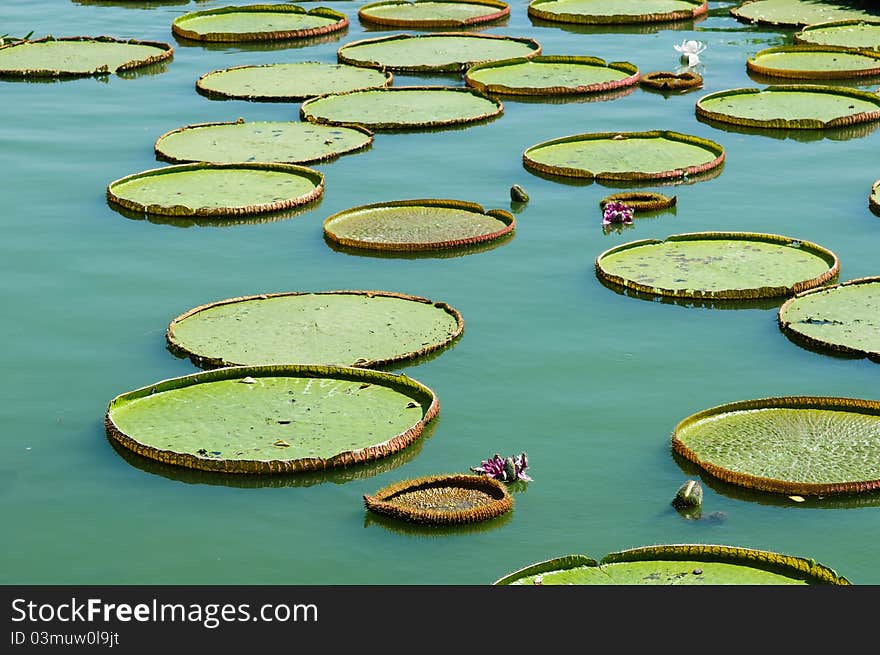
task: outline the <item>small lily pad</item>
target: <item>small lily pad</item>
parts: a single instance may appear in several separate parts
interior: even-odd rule
[[[800,44],[809,44],[842,47],[861,50],[880,50],[880,20],[841,20],[807,25],[793,36],[794,42]]]
[[[229,6],[187,13],[175,18],[172,23],[172,32],[177,36],[193,40],[215,42],[235,42],[281,40],[309,38],[345,29],[350,22],[346,15],[325,7],[308,10],[300,6],[289,4],[255,4],[242,6]]]
[[[836,46],[813,45],[774,46],[760,51],[746,61],[748,71],[766,76],[799,79],[835,79],[864,77],[880,75],[880,53],[860,52]]]
[[[453,27],[465,27],[498,21],[507,18],[511,12],[508,3],[495,0],[385,0],[363,5],[358,12],[359,19],[365,23],[391,27],[418,28]]]
[[[469,68],[465,74],[466,85],[484,92],[494,94],[529,95],[579,94],[601,93],[636,85],[639,80],[639,68],[628,62],[606,62],[600,58],[581,56],[539,56],[529,58],[516,58],[478,64]]]
[[[730,9],[730,14],[741,21],[760,25],[786,27],[801,27],[812,24],[832,21],[871,18],[871,14],[861,10],[836,4],[811,0],[748,0]]]
[[[528,6],[528,15],[535,18],[555,22],[585,24],[617,24],[667,22],[686,20],[691,20],[708,13],[708,3],[704,0],[532,0]]]
[[[641,75],[639,82],[642,86],[652,89],[667,92],[689,90],[701,87],[703,83],[703,77],[694,71],[686,71],[678,73],[669,71],[653,71]]]
[[[605,205],[611,202],[621,202],[634,210],[634,212],[650,212],[663,210],[675,206],[677,202],[677,196],[668,196],[654,192],[646,192],[634,191],[632,192],[623,192],[609,195],[600,200],[600,206],[603,210]]]

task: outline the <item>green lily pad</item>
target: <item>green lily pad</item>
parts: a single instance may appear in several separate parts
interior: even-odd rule
[[[155,143],[155,151],[158,158],[172,163],[209,162],[218,163],[255,162],[306,163],[324,161],[369,147],[373,140],[372,132],[360,126],[327,126],[304,122],[278,121],[246,122],[240,121],[197,124],[178,128],[161,135]]]
[[[172,31],[176,36],[193,40],[216,42],[231,42],[281,40],[308,38],[342,30],[348,26],[349,20],[346,15],[325,7],[308,10],[300,6],[288,4],[255,4],[242,6],[230,6],[187,13],[172,20]]]
[[[818,584],[851,585],[849,581],[831,569],[810,559],[755,549],[709,544],[667,544],[642,547],[610,553],[599,562],[584,555],[571,555],[536,563],[514,572],[496,581],[494,585],[756,585],[814,585]]]
[[[740,21],[763,25],[791,27],[801,27],[812,24],[832,21],[870,18],[872,14],[861,10],[825,2],[817,2],[813,0],[749,0],[730,9],[730,13]]]
[[[229,367],[166,380],[112,398],[104,417],[108,437],[140,455],[169,464],[221,473],[290,473],[328,469],[371,461],[397,452],[416,440],[440,409],[433,390],[406,376],[348,367],[292,366]]]
[[[750,299],[788,296],[825,284],[839,273],[839,261],[834,253],[815,244],[778,235],[731,232],[699,232],[673,235],[663,240],[648,239],[630,242],[613,247],[600,254],[595,263],[597,276],[605,282],[653,295],[683,298]]]
[[[465,325],[460,313],[446,303],[436,302],[420,297],[381,291],[331,291],[312,293],[276,293],[227,299],[193,308],[172,320],[166,332],[167,346],[176,354],[189,357],[196,365],[207,368],[222,366],[298,363],[342,365],[368,368],[415,359],[448,346],[462,334]]]
[[[503,112],[503,103],[475,90],[464,88],[440,86],[411,86],[323,95],[303,102],[300,109],[301,118],[310,122],[332,125],[348,125],[357,124],[372,130],[414,130],[438,128],[485,121],[498,116]]]
[[[389,0],[362,5],[357,14],[362,22],[384,26],[421,28],[444,27],[462,27],[498,21],[508,17],[511,9],[507,3],[496,0]]]
[[[463,72],[468,68],[480,63],[518,57],[530,58],[541,54],[541,46],[535,39],[489,34],[447,32],[432,34],[396,34],[356,41],[344,45],[336,52],[339,62],[352,65],[398,72]]]
[[[653,180],[678,179],[700,174],[720,166],[724,159],[724,149],[719,144],[698,137],[667,131],[648,131],[650,132],[591,133],[568,136],[537,144],[526,149],[523,154],[523,164],[527,169],[551,175],[602,180]]]
[[[864,50],[880,50],[880,20],[841,20],[807,25],[793,36],[794,43],[845,47],[846,48]]]
[[[515,230],[515,220],[512,214],[503,210],[486,210],[478,204],[454,200],[434,199],[396,201],[366,205],[348,209],[328,217],[324,223],[324,235],[329,240],[345,247],[384,250],[411,251],[462,248],[507,237]]]
[[[706,95],[696,102],[696,113],[698,117],[735,125],[776,129],[819,129],[843,127],[880,119],[880,95],[844,87],[811,85],[778,85],[767,87],[763,90],[752,88],[731,89]]]
[[[200,162],[193,164],[183,164],[148,170],[121,178],[109,184],[107,188],[107,200],[131,211],[174,216],[194,216],[247,215],[274,212],[308,204],[323,195],[324,177],[320,172],[299,165],[270,163],[247,163],[217,164]]]
[[[834,46],[806,45],[772,47],[762,50],[747,59],[747,69],[751,72],[767,76],[802,79],[833,79],[863,77],[880,75],[880,53],[858,52],[845,48]]]
[[[392,73],[347,65],[316,62],[296,62],[238,66],[222,70],[215,70],[200,76],[196,83],[196,88],[199,93],[213,99],[236,99],[254,101],[283,102],[296,102],[325,94],[390,86],[393,80]]]
[[[122,40],[106,36],[91,37],[83,36],[56,38],[49,36],[34,40],[18,41],[0,46],[0,75],[19,77],[71,77],[103,75],[136,69],[170,59],[173,55],[173,49],[168,43],[133,40]]]
[[[875,361],[880,361],[880,277],[867,277],[848,281],[832,287],[824,287],[807,291],[787,300],[779,309],[778,320],[780,329],[795,341],[819,349],[849,355],[868,357]]]
[[[672,442],[673,451],[715,477],[730,483],[765,492],[817,496],[823,495],[864,493],[880,489],[880,402],[853,398],[815,397],[805,396],[769,398],[741,401],[704,410],[682,420],[673,431]]]
[[[639,72],[636,66],[628,62],[606,62],[600,58],[581,56],[537,56],[530,59],[522,58],[507,59],[475,65],[465,72],[465,81],[468,86],[487,93],[519,95],[571,94],[601,93],[639,84]]]
[[[555,22],[589,24],[616,24],[662,22],[685,20],[691,20],[708,12],[708,3],[703,0],[532,0],[528,6],[528,15],[535,18]]]

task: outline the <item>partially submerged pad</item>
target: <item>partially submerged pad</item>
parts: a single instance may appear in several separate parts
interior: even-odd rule
[[[793,36],[795,43],[845,47],[850,49],[869,50],[880,50],[880,19],[874,20],[853,20],[831,21],[815,24],[807,25]]]
[[[762,50],[746,60],[748,71],[767,76],[798,79],[836,79],[866,77],[880,75],[880,53],[860,52],[837,46],[811,45],[794,45],[773,47]]]
[[[838,274],[840,265],[835,254],[815,244],[778,235],[741,232],[698,232],[670,236],[663,240],[649,239],[630,242],[613,247],[600,254],[595,261],[596,275],[605,282],[656,296],[713,299],[751,299],[789,296],[826,283]]]
[[[193,308],[172,320],[165,333],[168,349],[176,354],[189,357],[196,365],[206,368],[222,366],[279,364],[285,363],[346,365],[366,368],[411,360],[446,347],[462,334],[465,325],[459,312],[445,303],[393,292],[344,290],[312,293],[300,292],[265,294],[228,299]]]
[[[292,4],[255,4],[242,6],[230,6],[187,13],[176,18],[172,23],[172,32],[177,36],[193,40],[218,42],[268,41],[307,38],[326,34],[344,29],[350,24],[347,15],[325,7],[319,7],[309,10]]]
[[[871,192],[869,196],[869,206],[872,211],[880,217],[880,180],[877,180],[872,186]]]
[[[372,130],[392,130],[429,129],[485,121],[500,115],[503,111],[503,103],[475,90],[465,88],[438,86],[414,86],[358,91],[326,95],[310,99],[302,103],[300,110],[301,117],[310,122],[334,125],[345,125],[358,124]]]
[[[322,470],[367,462],[398,452],[417,439],[440,409],[433,390],[406,376],[348,367],[292,366],[226,367],[159,382],[112,398],[104,418],[108,437],[140,455],[169,464],[216,472],[267,474]]]
[[[317,62],[295,62],[237,66],[226,69],[212,71],[199,77],[195,86],[199,93],[213,99],[234,99],[273,102],[296,102],[328,93],[334,93],[389,86],[393,80],[392,73],[348,65]]]
[[[665,22],[691,20],[708,12],[708,3],[704,0],[533,0],[529,3],[527,13],[532,17],[555,22],[583,24],[619,24]]]
[[[880,95],[845,87],[812,85],[774,85],[761,90],[756,88],[739,88],[712,93],[700,98],[696,104],[696,116],[720,122],[743,126],[777,129],[819,129],[845,127],[880,119]]]
[[[641,86],[665,92],[670,92],[688,90],[701,87],[703,84],[703,79],[701,75],[692,71],[686,71],[679,73],[668,71],[653,71],[641,75],[639,82]]]
[[[333,242],[346,247],[380,250],[409,251],[432,250],[465,247],[496,240],[511,234],[515,228],[515,218],[508,212],[497,209],[488,211],[476,203],[443,199],[419,199],[378,203],[351,208],[328,217],[324,223],[324,235]]]
[[[160,42],[118,39],[106,36],[81,36],[57,38],[48,36],[40,39],[20,41],[0,46],[0,75],[19,77],[70,77],[104,75],[139,68],[170,59],[173,55],[173,49],[169,44]]]
[[[634,191],[632,192],[623,192],[609,195],[600,200],[600,206],[603,210],[605,205],[611,202],[621,202],[634,210],[634,212],[647,212],[658,211],[675,206],[677,202],[677,196],[668,196],[655,192],[646,192]]]
[[[651,132],[591,133],[568,136],[537,144],[525,150],[523,154],[523,164],[528,169],[551,175],[604,180],[659,180],[680,178],[700,174],[720,166],[724,159],[724,149],[717,143],[694,136],[667,131],[649,131]]]
[[[779,309],[778,322],[781,330],[795,341],[824,351],[864,357],[880,362],[880,277],[867,277],[848,281],[835,286],[819,288],[803,292],[787,300]]]
[[[488,34],[445,32],[426,34],[397,34],[351,42],[340,47],[337,52],[337,58],[341,63],[398,72],[463,72],[468,68],[479,63],[518,57],[530,58],[541,54],[541,46],[535,39]]]
[[[463,474],[429,476],[403,481],[386,487],[371,495],[364,495],[365,508],[375,513],[414,523],[434,525],[465,524],[488,520],[510,511],[513,507],[513,499],[503,483],[488,476]]]
[[[817,2],[813,0],[748,0],[730,9],[730,13],[740,21],[763,25],[789,27],[800,27],[812,24],[832,21],[871,18],[871,14],[858,9],[828,2]]]
[[[493,0],[386,0],[363,5],[358,11],[359,19],[365,23],[393,27],[427,28],[442,27],[465,27],[498,21],[508,17],[510,13],[509,3]]]
[[[173,163],[203,162],[222,163],[247,162],[275,162],[300,164],[324,161],[369,147],[373,140],[373,133],[361,126],[328,126],[305,122],[278,121],[247,122],[240,120],[233,122],[207,123],[186,126],[167,132],[158,138],[154,147],[156,155],[159,159]]]
[[[538,56],[531,58],[514,58],[474,65],[465,72],[466,85],[487,93],[498,94],[523,95],[575,94],[601,93],[635,85],[639,80],[639,69],[630,62],[606,62],[600,58],[583,56]]]
[[[672,450],[714,476],[729,483],[765,492],[818,496],[822,495],[862,493],[880,489],[880,405],[877,401],[848,398],[802,396],[769,398],[741,401],[711,408],[687,417],[675,427],[672,437]]]
[[[787,585],[851,585],[849,581],[831,569],[810,559],[755,549],[711,544],[663,544],[641,547],[610,553],[599,562],[584,555],[571,555],[532,564],[497,580],[493,585]]]
[[[180,217],[205,216],[248,215],[279,211],[307,204],[321,197],[324,187],[324,177],[322,173],[306,167],[290,164],[264,163],[237,163],[229,164],[195,163],[152,169],[121,178],[108,184],[107,200],[131,211]]]

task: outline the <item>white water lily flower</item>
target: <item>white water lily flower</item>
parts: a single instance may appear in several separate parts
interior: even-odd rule
[[[684,39],[680,45],[674,45],[673,48],[681,54],[681,61],[691,67],[700,63],[699,55],[706,49],[707,45],[701,41],[695,40],[690,40]]]

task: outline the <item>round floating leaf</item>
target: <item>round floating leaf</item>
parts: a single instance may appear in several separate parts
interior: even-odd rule
[[[357,124],[373,130],[429,129],[485,121],[498,116],[503,112],[503,103],[475,90],[455,87],[435,86],[412,86],[358,91],[320,96],[303,102],[300,109],[301,118],[310,122],[334,125],[348,125]]]
[[[880,361],[880,277],[867,277],[848,281],[832,287],[824,287],[803,292],[786,301],[779,309],[778,320],[780,329],[795,341],[818,349],[850,355],[868,357],[875,361]]]
[[[346,64],[402,72],[461,72],[479,63],[520,57],[530,58],[541,54],[541,45],[533,39],[490,34],[480,34],[448,32],[433,34],[397,34],[353,42],[343,45],[337,52],[338,61]]]
[[[466,247],[503,238],[511,234],[515,228],[515,220],[512,214],[503,210],[486,210],[478,204],[455,200],[435,199],[420,199],[371,204],[348,209],[330,216],[324,221],[324,234],[328,240],[346,247],[383,250],[412,251]]]
[[[880,217],[880,180],[878,180],[873,184],[871,192],[869,196],[869,206],[872,211]]]
[[[305,167],[289,164],[265,163],[238,163],[228,164],[197,163],[183,164],[148,170],[121,178],[108,184],[107,197],[109,201],[131,211],[174,216],[200,216],[245,215],[273,212],[307,204],[321,197],[324,187],[323,173]]]
[[[159,382],[115,397],[109,404],[104,420],[108,437],[140,455],[169,464],[222,473],[289,473],[329,469],[371,461],[397,452],[416,440],[440,409],[433,390],[405,376],[357,368],[324,366],[264,366],[256,367],[226,367]]]
[[[654,192],[643,192],[635,191],[633,192],[623,192],[609,195],[600,200],[600,207],[604,209],[605,205],[611,202],[621,202],[634,210],[634,212],[649,212],[662,210],[675,206],[677,201],[677,196],[668,196]]]
[[[349,21],[346,15],[325,7],[308,10],[296,5],[284,4],[257,4],[242,6],[230,6],[187,13],[176,18],[172,23],[172,32],[177,36],[193,40],[216,42],[235,42],[298,39],[312,37],[342,30],[348,26]]]
[[[730,13],[740,21],[762,25],[796,27],[800,27],[812,24],[832,21],[871,18],[870,14],[864,11],[835,4],[810,0],[749,0],[730,9]]]
[[[730,483],[766,492],[804,495],[822,495],[869,492],[880,488],[880,402],[854,398],[810,397],[769,398],[741,401],[704,410],[682,420],[673,431],[672,442],[673,451],[715,477]]]
[[[731,299],[750,299],[789,296],[826,283],[839,273],[839,262],[835,254],[815,244],[778,235],[731,232],[699,232],[673,235],[661,240],[650,239],[630,242],[610,248],[598,256],[595,263],[597,276],[605,282],[653,295],[687,298]]]
[[[387,486],[374,494],[363,496],[365,507],[375,513],[414,523],[434,525],[463,524],[489,520],[510,511],[513,507],[513,498],[503,483],[488,476],[463,474],[429,476],[407,480]]]
[[[530,146],[523,154],[523,164],[528,169],[551,175],[604,180],[656,180],[682,178],[703,173],[721,165],[724,159],[724,150],[719,144],[698,137],[667,131],[649,131],[651,132],[597,133],[580,134],[560,138]]]
[[[93,37],[81,36],[57,38],[49,36],[40,39],[14,42],[0,46],[0,75],[19,77],[70,77],[102,75],[136,69],[170,59],[173,55],[173,48],[167,43],[150,41],[122,40],[106,36]]]
[[[703,80],[702,76],[692,71],[685,71],[681,73],[677,73],[666,71],[654,71],[648,73],[642,74],[639,81],[641,85],[649,88],[666,92],[669,91],[678,91],[694,89],[702,86]]]
[[[168,348],[176,354],[189,357],[199,367],[293,363],[325,364],[372,367],[410,360],[444,348],[460,336],[465,328],[459,312],[447,304],[419,297],[383,291],[331,291],[312,293],[275,293],[227,299],[193,308],[172,320],[166,332]]]
[[[532,0],[528,6],[528,16],[554,22],[589,24],[617,24],[663,22],[685,20],[691,20],[708,12],[708,3],[704,0]]]
[[[810,559],[755,549],[709,544],[664,544],[636,548],[607,554],[600,562],[582,555],[571,555],[536,563],[512,573],[496,581],[495,585],[781,585],[851,585],[849,581],[831,569]]]
[[[362,22],[384,26],[421,28],[442,27],[463,27],[497,21],[508,17],[511,9],[507,3],[496,0],[390,0],[363,5],[357,13]]]
[[[158,158],[172,163],[203,162],[223,163],[252,162],[306,163],[323,161],[366,148],[373,142],[372,132],[360,126],[327,126],[304,122],[245,122],[241,120],[234,122],[227,122],[196,124],[175,129],[160,136],[155,143],[155,151]]]
[[[297,62],[239,66],[210,72],[203,75],[196,81],[196,89],[205,96],[214,99],[237,99],[254,101],[295,102],[325,94],[383,87],[388,87],[393,81],[392,73],[341,64],[332,64],[317,62]]]
[[[826,79],[864,77],[880,75],[880,53],[858,52],[845,48],[834,46],[806,45],[772,47],[762,50],[746,60],[747,69],[751,72],[766,76],[801,79]]]
[[[754,88],[731,89],[703,96],[696,104],[696,113],[699,117],[735,125],[776,129],[819,129],[845,127],[880,119],[880,96],[872,93],[843,87],[810,85],[777,85],[761,90]]]
[[[474,65],[465,72],[466,85],[487,93],[519,95],[570,94],[602,93],[638,84],[639,72],[636,66],[628,62],[606,62],[600,58],[581,56],[537,56],[529,59],[515,58]]]
[[[865,50],[880,50],[880,20],[843,20],[807,25],[793,37],[795,43],[845,47],[845,48]]]

